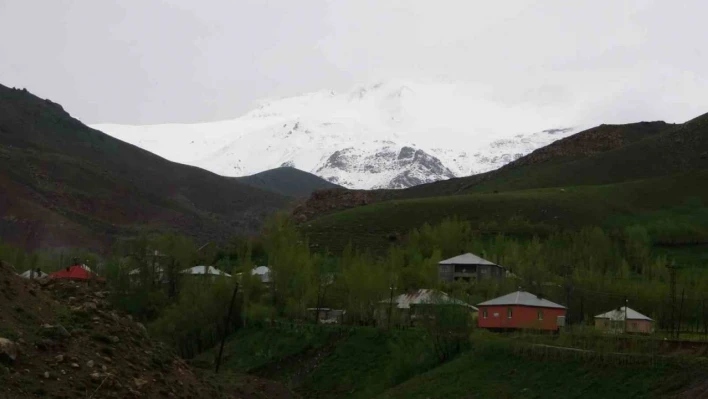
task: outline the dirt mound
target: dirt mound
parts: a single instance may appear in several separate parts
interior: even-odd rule
[[[302,202],[295,207],[292,214],[296,221],[301,223],[329,213],[333,213],[337,211],[370,204],[395,197],[389,190],[373,190],[369,191],[361,190],[351,190],[343,188],[337,188],[331,189],[316,191],[306,200]]]
[[[18,277],[8,265],[0,264],[0,397],[17,398],[41,397],[62,398],[129,398],[133,397],[196,398],[290,397],[287,390],[269,381],[243,379],[237,388],[212,385],[206,382],[164,345],[150,339],[144,326],[113,310],[107,301],[108,293],[101,284],[88,285],[80,282],[47,279],[32,281]]]

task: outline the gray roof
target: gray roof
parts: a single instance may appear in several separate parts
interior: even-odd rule
[[[495,265],[495,264],[476,255],[471,253],[467,253],[465,254],[459,255],[452,258],[441,261],[439,264],[446,264],[461,265],[465,264],[474,265]]]
[[[529,306],[533,307],[554,308],[565,309],[565,307],[525,291],[518,291],[496,298],[495,298],[479,304],[476,306],[487,306],[502,305],[500,306],[510,305]]]
[[[184,274],[197,275],[207,275],[218,276],[231,277],[231,275],[217,269],[212,266],[206,266],[200,265],[202,266],[195,266],[181,271],[180,273]]]
[[[595,316],[595,318],[608,319],[612,320],[619,321],[625,320],[625,308],[627,320],[642,320],[653,321],[652,319],[630,308],[623,307]]]
[[[49,275],[45,273],[44,272],[35,270],[34,273],[33,277],[36,278],[43,278]],[[31,269],[19,274],[17,274],[21,277],[29,279],[31,276],[32,271]]]
[[[421,305],[430,304],[432,305],[445,304],[464,306],[476,312],[477,308],[463,301],[451,297],[444,292],[431,289],[420,289],[415,291],[399,295],[393,298],[393,302],[397,305],[396,307],[400,309],[409,309],[411,305]],[[389,303],[389,299],[381,300],[380,303]]]

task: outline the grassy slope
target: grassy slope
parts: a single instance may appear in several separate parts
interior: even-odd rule
[[[290,167],[281,167],[262,172],[249,176],[235,178],[240,182],[262,189],[274,192],[283,195],[293,197],[305,197],[318,190],[337,188],[341,187],[310,173],[306,172]]]
[[[502,347],[473,350],[446,364],[413,378],[383,394],[380,398],[547,398],[555,397],[572,398],[639,398],[668,397],[689,386],[696,377],[691,373],[674,366],[662,365],[652,366],[601,364],[575,359],[557,359],[543,360],[519,356]]]
[[[425,365],[425,357],[421,335],[416,331],[396,331],[390,334],[373,328],[358,328],[339,336],[332,330],[325,329],[318,332],[304,329],[296,331],[280,329],[267,329],[249,328],[241,331],[231,337],[225,348],[225,369],[253,373],[285,383],[304,397],[335,398],[343,397],[369,399],[402,381]],[[194,363],[207,369],[214,360],[214,350],[202,354]]]
[[[704,226],[708,223],[705,212],[708,201],[708,185],[700,183],[708,181],[708,170],[681,175],[608,185],[537,189],[495,193],[478,193],[454,196],[424,198],[383,202],[344,211],[316,219],[303,226],[303,230],[316,247],[339,251],[351,240],[356,246],[377,251],[383,250],[390,244],[389,236],[396,233],[403,234],[425,223],[435,223],[447,217],[454,216],[476,223],[483,231],[519,234],[542,234],[557,228],[574,228],[587,225],[596,225],[612,228],[636,223],[650,224],[655,221],[680,215],[687,221],[693,221]],[[523,219],[529,223],[507,223],[511,218]]]
[[[508,191],[536,188],[609,184],[664,176],[708,168],[708,113],[680,125],[668,125],[659,123],[623,125],[619,126],[605,125],[582,132],[538,150],[498,170],[484,174],[419,186],[401,192],[400,196],[407,198],[446,195],[475,192]],[[603,142],[613,142],[620,138],[620,142],[603,148],[592,148],[594,138]],[[597,131],[604,134],[595,137]]]
[[[445,364],[436,366],[425,349],[421,331],[413,330],[387,332],[369,328],[356,328],[342,336],[320,331],[248,328],[234,335],[225,349],[225,370],[252,372],[288,384],[294,391],[307,398],[498,398],[593,397],[614,398],[667,397],[690,386],[699,376],[685,368],[680,368],[673,363],[618,365],[613,361],[592,361],[571,356],[552,358],[524,355],[513,352],[510,341],[486,336],[475,339],[472,350]],[[213,355],[210,350],[197,361],[208,367]]]

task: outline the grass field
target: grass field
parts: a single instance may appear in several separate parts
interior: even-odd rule
[[[698,377],[697,373],[674,364],[641,365],[623,365],[593,362],[580,359],[536,359],[515,353],[502,343],[478,347],[450,362],[413,378],[387,391],[378,398],[557,398],[652,398],[671,397],[692,384]]]
[[[698,244],[708,242],[708,183],[708,171],[680,175],[607,185],[539,189],[388,201],[347,210],[318,218],[302,226],[312,245],[318,248],[338,252],[350,241],[357,247],[380,253],[409,231],[426,223],[435,224],[445,218],[454,216],[471,222],[483,233],[502,233],[521,236],[540,235],[567,228],[573,229],[585,226],[596,226],[613,229],[635,224],[646,226],[655,237],[658,244]]]
[[[228,379],[232,372],[247,372],[281,382],[304,398],[547,398],[551,397],[656,398],[670,397],[687,389],[705,377],[704,367],[696,367],[696,359],[687,364],[677,360],[625,363],[601,357],[581,357],[570,355],[518,350],[523,340],[506,338],[480,331],[473,334],[472,349],[463,353],[448,363],[440,364],[428,353],[423,331],[414,329],[387,331],[364,327],[341,330],[312,326],[295,328],[246,328],[232,336],[226,347],[224,369]],[[209,369],[215,352],[209,350],[195,362]]]

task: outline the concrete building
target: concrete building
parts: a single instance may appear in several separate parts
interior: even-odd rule
[[[613,333],[633,333],[650,334],[654,332],[654,321],[650,318],[630,308],[624,306],[596,316],[595,317],[595,329]]]
[[[444,260],[439,263],[439,276],[441,280],[450,282],[458,280],[471,281],[475,281],[488,278],[502,278],[506,270],[502,267],[471,253],[467,253],[448,259]]]
[[[478,304],[478,327],[496,330],[528,329],[552,331],[557,331],[565,322],[566,308],[563,306],[533,294],[522,291],[518,291]]]

